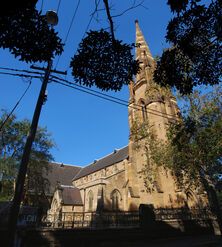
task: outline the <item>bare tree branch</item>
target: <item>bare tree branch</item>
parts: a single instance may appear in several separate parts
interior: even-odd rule
[[[138,1],[134,0],[132,6],[127,9],[126,9],[122,12],[119,14],[111,16],[113,18],[115,18],[121,16],[127,12],[138,7],[142,7],[146,9],[149,9],[143,5],[144,1],[145,0],[140,1],[140,3],[136,4],[137,2]]]
[[[114,30],[112,17],[110,13],[110,10],[108,0],[103,0],[106,10],[107,15],[110,25],[110,29],[113,41],[115,40]]]

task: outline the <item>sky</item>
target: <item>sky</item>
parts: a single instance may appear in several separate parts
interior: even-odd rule
[[[129,132],[128,121],[128,110],[126,106],[122,106],[70,88],[50,82],[48,85],[47,94],[47,100],[42,109],[39,124],[41,127],[45,126],[56,144],[56,147],[51,150],[55,161],[73,165],[84,166],[110,153],[115,149],[121,148],[128,145]],[[165,0],[144,0],[143,6],[139,6],[128,11],[118,17],[114,17],[115,37],[126,43],[135,43],[135,20],[138,19],[140,27],[143,33],[153,55],[161,55],[163,49],[170,45],[165,42],[166,25],[172,16]],[[69,67],[70,59],[76,52],[79,43],[84,35],[92,14],[95,8],[95,1],[89,0],[81,0],[67,40],[65,44],[64,51],[60,58],[56,57],[53,62],[57,70],[64,71],[68,69],[68,74],[65,79],[73,81]],[[59,22],[55,28],[64,42],[78,1],[56,0],[39,0],[37,6],[38,10],[42,8],[42,14],[49,10],[58,10]],[[15,77],[0,74],[0,109],[11,110],[28,86],[27,80]],[[15,113],[19,119],[32,119],[33,114],[41,83],[40,79],[33,79],[30,87],[22,101],[16,109]],[[0,49],[0,67],[5,67],[17,69],[30,69],[31,64],[27,64],[18,60],[6,50]],[[103,1],[101,0],[97,12],[91,22],[88,30],[96,30],[109,27],[108,23],[104,10]],[[117,16],[132,6],[133,0],[111,0],[111,14]],[[128,101],[129,96],[127,85],[119,92],[108,92],[108,94]],[[36,63],[37,66],[45,66],[45,64]],[[137,0],[136,3],[142,2]]]

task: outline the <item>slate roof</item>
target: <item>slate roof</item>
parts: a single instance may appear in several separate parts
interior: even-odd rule
[[[80,190],[78,188],[71,186],[67,186],[61,185],[60,188],[61,188],[62,196],[62,200],[64,205],[79,205],[79,206],[83,205],[82,199],[81,197]]]
[[[71,187],[72,183],[73,177],[77,176],[76,175],[82,168],[77,166],[67,165],[60,163],[49,163],[49,169],[48,173],[43,176],[49,180],[50,184],[49,193],[50,195],[54,195],[53,194],[57,185],[61,184],[66,185],[70,185]]]
[[[127,158],[128,158],[129,154],[128,153],[128,146],[127,146],[120,149],[115,150],[113,153],[106,156],[85,167],[80,170],[73,179],[73,181],[97,171],[109,166],[110,166],[123,160]]]

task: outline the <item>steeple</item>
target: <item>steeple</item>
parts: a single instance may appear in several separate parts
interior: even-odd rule
[[[146,79],[145,80],[149,79],[146,75],[146,70],[152,70],[155,65],[155,63],[151,53],[149,47],[146,42],[138,23],[138,20],[135,21],[136,27],[136,46],[137,44],[136,51],[136,59],[139,60],[141,69],[140,73],[137,75],[136,79],[136,83],[142,79]]]

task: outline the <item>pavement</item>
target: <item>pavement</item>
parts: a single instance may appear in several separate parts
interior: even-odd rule
[[[200,236],[187,236],[181,237],[181,236],[177,238],[176,237],[172,238],[159,239],[151,240],[147,243],[143,242],[139,242],[129,243],[126,245],[119,245],[119,247],[167,247],[216,247],[222,247],[222,236],[206,235],[202,235]]]

